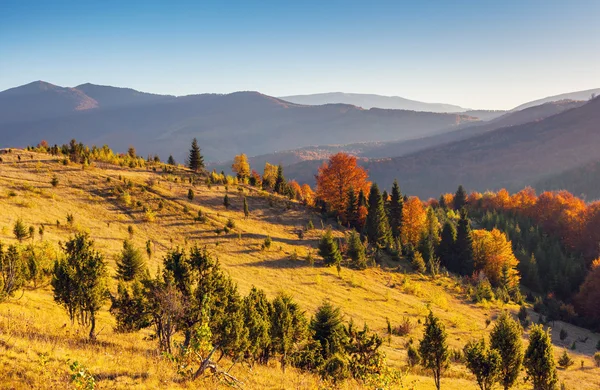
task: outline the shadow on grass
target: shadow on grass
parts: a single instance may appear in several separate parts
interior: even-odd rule
[[[266,260],[250,262],[245,263],[236,265],[242,267],[259,267],[275,269],[282,269],[309,268],[313,268],[307,261],[303,260],[291,260],[288,258],[282,258],[280,259],[270,260]]]

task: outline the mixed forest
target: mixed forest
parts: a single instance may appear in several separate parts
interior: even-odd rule
[[[74,328],[85,330],[86,345],[99,345],[108,313],[115,335],[141,335],[150,344],[153,358],[176,373],[169,385],[253,388],[244,376],[266,367],[286,375],[310,375],[316,382],[295,386],[321,388],[421,388],[409,378],[416,373],[429,378],[429,386],[448,389],[457,375],[453,366],[465,367],[460,380],[484,390],[496,388],[529,388],[543,390],[567,388],[564,378],[574,372],[574,364],[598,376],[600,353],[600,340],[593,332],[600,330],[600,202],[589,203],[565,191],[536,193],[531,187],[510,195],[508,191],[467,193],[463,187],[427,201],[402,192],[400,183],[372,183],[366,170],[350,154],[336,153],[318,169],[315,187],[286,180],[283,167],[266,163],[261,172],[251,168],[245,154],[235,156],[232,175],[206,170],[198,141],[193,139],[185,164],[179,164],[171,157],[164,163],[156,156],[139,157],[133,146],[124,154],[115,154],[108,146],[90,147],[73,140],[70,144],[49,146],[45,141],[24,150],[6,150],[0,157],[0,168],[26,166],[47,179],[45,194],[68,185],[63,178],[82,172],[96,172],[95,186],[104,186],[88,196],[108,199],[129,218],[134,215],[150,228],[142,231],[129,223],[113,260],[71,210],[55,222],[36,223],[26,216],[31,206],[6,182],[5,202],[21,202],[21,216],[2,228],[6,243],[0,242],[0,307],[19,301],[26,291],[50,291],[53,301]],[[292,228],[294,239],[306,246],[290,248],[285,260],[304,267],[329,270],[336,279],[373,272],[390,281],[380,289],[396,289],[420,297],[419,283],[452,292],[452,298],[490,314],[479,337],[452,340],[457,323],[449,323],[441,313],[451,311],[446,297],[423,302],[415,319],[395,311],[371,313],[378,321],[354,321],[338,303],[326,296],[308,310],[296,290],[268,292],[251,275],[233,278],[220,260],[220,240],[245,241],[239,226],[253,220],[265,208],[277,208],[278,219],[295,212],[310,216]],[[193,226],[204,226],[217,239],[216,244],[199,237],[174,241],[157,250],[156,239],[148,233],[170,212]],[[76,388],[102,388],[103,378],[76,360],[69,362],[67,383]],[[285,250],[272,236],[268,229],[251,251],[259,257]],[[402,350],[402,362],[391,363],[387,352]],[[217,203],[203,204],[205,192],[217,193]],[[586,329],[587,338],[570,336],[567,329]],[[60,241],[47,237],[50,230],[67,232]],[[181,195],[156,196],[176,185]],[[557,334],[564,346],[558,358],[554,354]],[[141,184],[131,172],[149,175]],[[576,357],[584,348],[590,361]],[[69,170],[66,174],[53,173],[53,167]],[[1,348],[8,352],[10,343],[2,340]],[[9,325],[1,324],[0,334],[8,332]],[[105,220],[103,229],[111,230],[111,220]],[[13,314],[1,313],[4,322]]]

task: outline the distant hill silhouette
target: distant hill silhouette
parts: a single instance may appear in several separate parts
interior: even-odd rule
[[[525,103],[514,108],[510,111],[517,111],[534,106],[540,105],[544,103],[557,101],[564,100],[581,100],[586,101],[590,99],[593,95],[597,96],[600,95],[600,88],[578,91],[561,94],[540,99]]]
[[[335,103],[350,104],[367,109],[371,108],[394,109],[445,113],[462,112],[468,110],[455,105],[440,103],[426,103],[395,96],[386,96],[371,94],[345,93],[340,92],[333,92],[329,93],[287,96],[279,97],[283,100],[299,104],[312,105],[337,104]]]
[[[236,154],[260,155],[277,150],[287,150],[311,145],[407,139],[431,135],[477,119],[466,115],[379,109],[365,109],[345,104],[334,104],[319,106],[307,106],[291,103],[256,92],[238,92],[224,95],[206,94],[175,97],[148,94],[128,89],[83,84],[77,88],[64,88],[45,83],[36,83],[0,93],[0,146],[22,146],[38,143],[42,138],[51,143],[67,143],[72,137],[86,143],[99,145],[110,144],[118,151],[124,151],[133,144],[141,155],[158,153],[164,160],[171,153],[179,162],[183,161],[192,138],[197,137],[207,161],[228,160]]]

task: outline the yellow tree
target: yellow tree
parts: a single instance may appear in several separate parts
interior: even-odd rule
[[[475,230],[472,232],[474,265],[476,270],[483,271],[492,285],[497,286],[502,285],[502,278],[508,278],[507,282],[512,287],[516,286],[519,282],[519,277],[517,269],[518,261],[514,255],[511,243],[504,233],[495,228],[491,231],[483,230]]]
[[[310,206],[314,206],[315,201],[314,198],[315,198],[314,193],[309,184],[303,184],[301,188],[303,201],[304,201],[305,205]]]
[[[356,157],[341,152],[331,156],[328,162],[324,162],[319,169],[317,177],[317,196],[328,204],[331,210],[335,210],[339,215],[343,215],[346,209],[349,190],[353,188],[356,194],[361,190],[368,194],[371,184],[368,180],[368,174],[364,168],[358,166]]]
[[[278,167],[267,162],[265,164],[263,176],[262,181],[263,179],[263,188],[268,189],[273,189],[277,176]]]
[[[239,179],[245,182],[250,175],[250,166],[248,162],[247,156],[245,154],[241,154],[234,157],[234,162],[232,165],[232,169]]]
[[[427,223],[426,212],[422,202],[418,197],[410,197],[404,204],[402,212],[402,226],[401,237],[403,245],[410,244],[415,248],[418,244],[427,227]]]

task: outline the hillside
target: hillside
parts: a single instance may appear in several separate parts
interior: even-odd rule
[[[286,96],[280,97],[283,100],[298,104],[311,105],[340,104],[348,104],[353,105],[367,109],[373,108],[407,110],[444,113],[463,112],[468,110],[455,105],[440,103],[427,103],[408,99],[397,96],[386,96],[371,94],[345,93],[341,92],[332,92],[330,93]]]
[[[567,93],[557,95],[531,101],[518,106],[510,111],[517,111],[534,106],[550,102],[565,100],[577,100],[586,101],[590,99],[593,95],[598,96],[600,93],[600,88],[578,91]]]
[[[338,145],[323,145],[262,155],[248,158],[251,166],[261,170],[266,162],[285,165],[289,176],[299,181],[313,184],[316,172],[321,163],[332,154],[342,151],[361,158],[361,163],[365,164],[368,159],[376,159],[405,156],[420,151],[487,133],[500,128],[514,126],[538,121],[570,109],[582,106],[586,102],[565,100],[564,101],[552,102],[524,109],[520,111],[507,113],[486,122],[467,123],[450,131],[426,137],[399,141],[379,142],[369,142],[356,144]],[[229,171],[231,162],[215,166],[219,170]]]
[[[545,177],[567,170],[597,159],[597,149],[600,145],[600,134],[597,130],[600,119],[600,99],[595,99],[580,107],[568,110],[540,121],[497,129],[487,133],[397,158],[373,160],[365,164],[374,180],[381,183],[391,183],[396,177],[403,184],[403,188],[409,193],[425,197],[437,197],[439,193],[452,191],[460,183],[470,190],[484,191],[502,188],[517,189],[530,185]]]
[[[207,161],[227,160],[238,154],[259,155],[278,150],[287,150],[311,145],[395,140],[421,137],[448,130],[463,123],[477,120],[466,115],[419,112],[402,110],[364,109],[349,105],[305,106],[291,103],[255,92],[238,92],[226,95],[208,94],[173,97],[144,94],[132,90],[83,84],[80,89],[51,87],[52,93],[29,87],[20,87],[21,92],[26,88],[30,93],[15,94],[13,90],[0,92],[0,147],[36,144],[45,138],[50,144],[65,144],[73,137],[88,144],[111,145],[120,152],[125,152],[130,144],[134,144],[141,155],[160,154],[164,161],[171,153],[177,161],[183,161],[191,138],[202,139],[201,146]],[[80,99],[73,102],[72,95]],[[70,97],[62,99],[65,94]]]
[[[357,324],[368,323],[370,328],[383,336],[386,328],[386,316],[396,325],[406,316],[415,324],[422,321],[429,305],[445,324],[449,333],[448,342],[452,348],[461,348],[467,341],[488,334],[486,320],[493,319],[505,307],[515,312],[517,306],[494,303],[473,304],[463,295],[455,278],[440,276],[434,280],[408,271],[406,260],[385,263],[382,267],[359,271],[343,268],[339,276],[334,268],[311,267],[305,260],[290,260],[294,250],[302,259],[309,250],[314,253],[320,234],[320,217],[297,204],[249,187],[228,188],[233,207],[223,208],[224,186],[194,185],[195,199],[189,202],[186,195],[191,185],[182,179],[187,172],[164,173],[143,169],[127,169],[101,163],[82,169],[80,165],[66,165],[47,155],[14,150],[9,154],[3,154],[0,166],[0,207],[5,218],[0,221],[0,241],[6,244],[16,243],[11,228],[18,217],[28,226],[46,226],[43,238],[36,235],[35,241],[45,240],[54,249],[76,232],[88,232],[110,262],[111,274],[123,240],[129,236],[128,227],[133,226],[132,242],[141,249],[149,239],[154,250],[148,268],[155,273],[165,253],[174,246],[206,245],[217,254],[224,269],[245,293],[254,285],[265,290],[270,299],[279,291],[288,291],[310,316],[326,297],[341,307],[346,319],[352,318]],[[100,314],[98,342],[88,343],[81,328],[71,325],[64,310],[55,304],[49,286],[27,291],[0,305],[0,388],[67,388],[69,384],[69,361],[81,362],[95,375],[99,388],[226,388],[221,384],[210,381],[184,382],[179,380],[172,364],[156,352],[156,341],[149,338],[149,332],[122,334],[113,332],[114,320],[105,307]],[[567,329],[570,336],[564,343],[558,340],[558,332],[553,332],[556,357],[575,337],[588,338],[587,342],[579,343],[576,351],[569,351],[577,364],[566,370],[559,370],[559,376],[568,388],[593,389],[600,387],[600,368],[594,368],[591,355],[600,336],[557,320],[553,327]],[[254,367],[238,364],[230,371],[245,382],[244,389],[318,388],[322,386],[316,377],[288,368],[284,374],[276,364]],[[407,388],[434,389],[430,375],[419,368],[407,370],[405,345],[409,337],[421,338],[422,326],[417,324],[407,337],[394,336],[383,347],[391,366],[406,372],[403,382]],[[476,390],[475,380],[461,364],[454,364],[441,380],[444,389]],[[117,188],[125,185],[130,189],[131,202],[128,206],[115,195]],[[317,227],[300,239],[297,233],[310,219]],[[241,206],[243,194],[249,199],[250,217],[244,220]],[[219,232],[229,218],[235,220],[235,228],[229,233]],[[274,242],[270,249],[260,250],[267,231]],[[198,223],[193,220],[199,209],[208,217],[207,223]],[[342,389],[359,389],[360,385],[351,381],[335,386]],[[144,206],[156,211],[155,221],[149,221],[143,210]],[[56,188],[49,183],[54,176],[58,181]],[[73,222],[68,224],[66,214],[73,214]],[[520,378],[518,388],[527,388]],[[580,360],[584,362],[586,368],[579,369]]]
[[[566,170],[542,179],[535,183],[533,187],[539,192],[549,190],[560,190],[564,189],[589,201],[600,200],[600,161],[594,161],[571,169]]]

